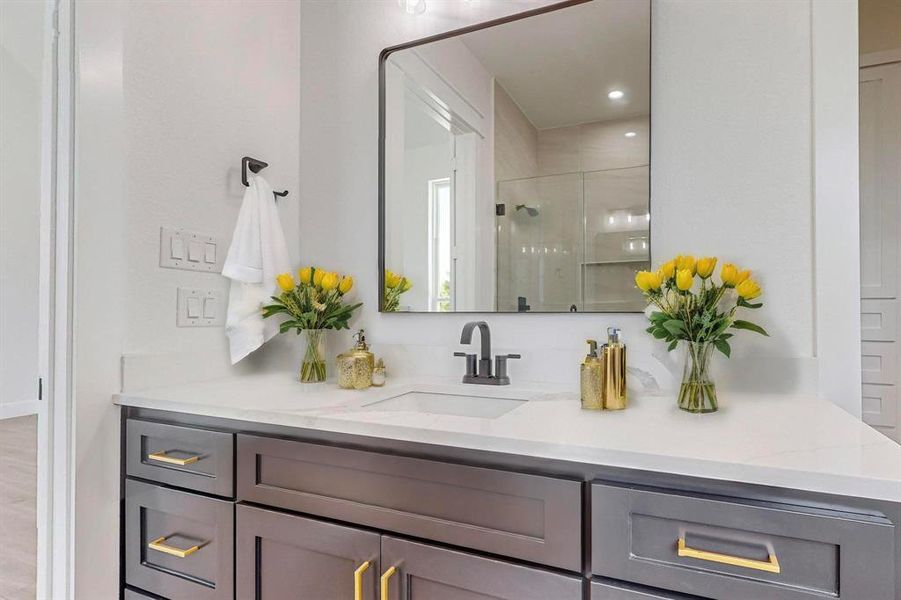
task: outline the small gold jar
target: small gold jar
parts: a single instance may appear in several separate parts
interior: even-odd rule
[[[360,390],[369,388],[372,384],[372,378],[375,362],[373,353],[369,351],[365,338],[364,330],[361,329],[355,336],[356,342],[355,346],[348,351],[339,355],[336,360],[336,366],[339,387],[343,389],[356,389]]]

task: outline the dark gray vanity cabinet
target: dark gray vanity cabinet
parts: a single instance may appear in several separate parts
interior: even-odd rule
[[[236,509],[236,598],[243,600],[283,600],[289,598],[328,600],[375,600],[379,573],[380,535],[370,531],[245,505],[238,505]]]
[[[899,562],[896,551],[901,507],[736,484],[528,459],[285,428],[247,431],[242,423],[129,409],[124,424],[123,537],[123,599],[133,600],[687,600],[901,600],[896,583]]]

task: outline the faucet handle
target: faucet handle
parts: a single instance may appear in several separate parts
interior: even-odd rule
[[[466,360],[466,377],[474,377],[476,374],[476,361],[477,355],[463,352],[454,352],[454,357],[464,357]]]
[[[495,356],[495,377],[504,384],[509,384],[509,378],[507,372],[507,359],[521,359],[521,354],[504,354]]]

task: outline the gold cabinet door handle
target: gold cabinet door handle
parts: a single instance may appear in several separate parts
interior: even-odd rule
[[[201,457],[201,455],[195,455],[184,458],[177,458],[168,455],[167,451],[160,451],[146,455],[148,459],[153,461],[170,464],[181,466],[189,465],[197,462]]]
[[[767,561],[763,561],[696,549],[687,546],[684,536],[677,539],[677,552],[678,556],[713,562],[757,570],[773,573],[781,573],[781,568],[779,562],[775,554],[770,553]]]
[[[383,573],[380,579],[380,600],[389,600],[389,579],[395,574],[397,570],[394,565],[387,570]]]
[[[173,556],[180,558],[184,558],[198,551],[203,544],[195,545],[186,549],[179,548],[166,544],[166,536],[162,536],[152,541],[147,544],[148,548]]]
[[[370,561],[364,561],[354,572],[354,600],[362,600],[362,576],[370,568]]]

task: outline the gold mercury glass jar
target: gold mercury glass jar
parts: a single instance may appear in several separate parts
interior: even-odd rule
[[[356,389],[360,390],[369,388],[372,384],[372,377],[375,364],[375,359],[373,353],[369,351],[365,338],[365,333],[362,329],[355,335],[356,345],[348,351],[339,355],[336,360],[336,368],[338,375],[338,386],[343,389]]]
[[[598,410],[603,409],[603,390],[602,383],[604,378],[603,374],[604,364],[599,358],[597,350],[597,342],[591,339],[586,341],[589,346],[589,353],[583,361],[580,367],[580,379],[581,405],[583,409]]]

